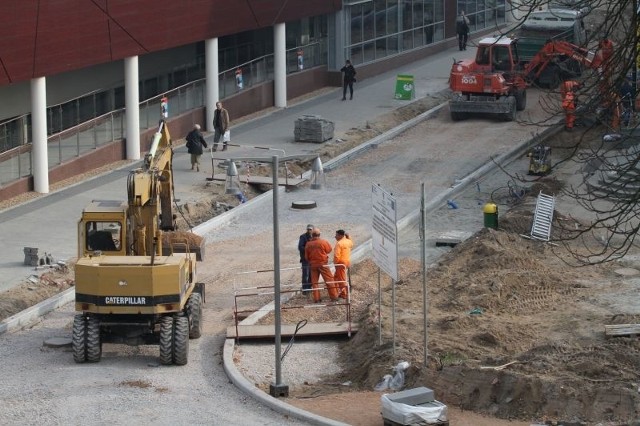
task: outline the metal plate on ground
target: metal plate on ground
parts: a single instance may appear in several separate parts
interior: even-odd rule
[[[437,234],[435,238],[435,246],[446,246],[453,247],[465,240],[469,238],[472,234],[471,232],[465,231],[450,230]]]

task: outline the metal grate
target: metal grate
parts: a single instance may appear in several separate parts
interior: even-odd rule
[[[531,238],[546,241],[550,240],[551,231],[555,201],[555,197],[544,194],[540,192],[537,200],[531,232]]]

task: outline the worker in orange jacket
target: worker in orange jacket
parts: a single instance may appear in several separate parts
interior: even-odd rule
[[[348,299],[348,293],[347,270],[350,266],[350,256],[353,243],[348,233],[341,229],[336,231],[335,240],[336,238],[336,244],[334,248],[334,258],[333,262],[335,266],[335,272],[334,276],[338,291],[339,298]]]
[[[561,87],[562,101],[562,106],[565,112],[565,129],[572,130],[575,124],[575,114],[577,103],[576,92],[582,85],[576,81],[572,80],[568,80],[563,83]]]
[[[331,301],[337,301],[338,295],[333,274],[328,266],[328,256],[332,249],[330,243],[326,240],[320,238],[321,233],[319,228],[315,227],[312,231],[312,239],[305,244],[305,259],[309,262],[311,275],[312,296],[315,303],[321,303],[321,298],[320,293],[318,288],[319,278],[322,275],[330,297]]]

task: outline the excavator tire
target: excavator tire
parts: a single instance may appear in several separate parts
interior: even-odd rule
[[[526,109],[526,105],[527,99],[526,89],[521,89],[516,91],[515,95],[516,101],[516,110],[518,111],[522,111]]]
[[[516,120],[517,104],[516,97],[514,96],[509,96],[507,99],[508,105],[509,103],[509,108],[508,112],[504,113],[503,116],[503,120],[509,122]]]
[[[81,314],[76,314],[74,317],[72,332],[72,349],[74,361],[77,363],[82,363],[86,362],[86,328],[87,328],[85,315]]]
[[[173,363],[173,324],[174,322],[173,317],[165,316],[160,319],[160,333],[159,340],[160,354],[159,358],[162,365],[169,365]]]
[[[465,112],[451,112],[451,117],[452,121],[458,121],[465,120],[467,117],[467,113]]]
[[[100,326],[98,318],[88,317],[83,314],[76,314],[74,318],[72,333],[72,350],[75,363],[94,362],[99,362],[101,358],[102,350],[100,335]]]
[[[173,344],[173,362],[177,365],[186,365],[188,361],[189,343],[189,319],[183,315],[178,315],[174,317]]]
[[[202,329],[202,298],[199,293],[193,292],[189,298],[186,305],[186,312],[188,317],[189,323],[189,338],[194,339],[201,337]]]

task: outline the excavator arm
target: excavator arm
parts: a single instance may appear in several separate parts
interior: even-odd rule
[[[162,254],[162,231],[175,231],[175,219],[173,211],[174,186],[172,168],[173,153],[171,137],[165,122],[161,120],[158,130],[155,134],[151,147],[145,157],[143,167],[130,172],[127,183],[128,203],[128,217],[132,234],[130,248],[133,254],[139,255]]]
[[[526,66],[524,72],[528,80],[532,81],[538,78],[548,65],[552,63],[558,58],[563,56],[568,57],[591,69],[600,69],[604,74],[604,69],[608,63],[613,52],[613,44],[610,40],[606,39],[601,41],[596,52],[577,46],[565,41],[551,41],[545,44],[543,47]]]

